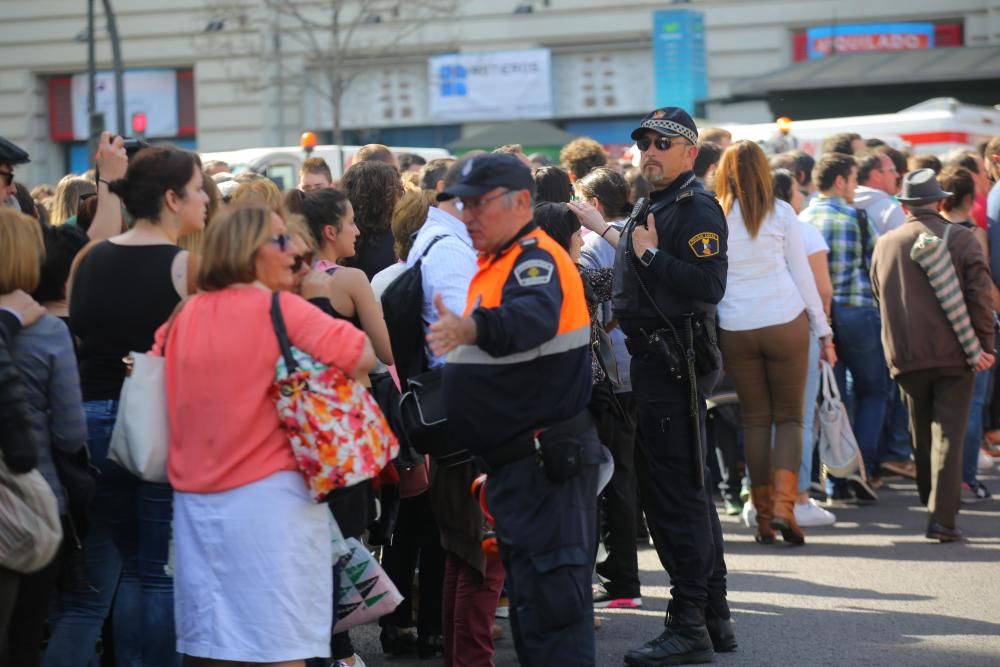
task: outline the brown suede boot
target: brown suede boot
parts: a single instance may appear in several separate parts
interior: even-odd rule
[[[780,531],[785,542],[795,545],[805,545],[804,534],[795,521],[794,510],[797,493],[798,473],[781,469],[775,469],[772,474],[774,493],[774,499],[772,524],[773,528]]]
[[[772,523],[772,485],[760,485],[751,487],[751,498],[756,511],[757,531],[755,537],[755,541],[761,544],[774,544],[776,536]]]

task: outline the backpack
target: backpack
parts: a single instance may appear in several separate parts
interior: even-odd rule
[[[432,239],[415,263],[394,279],[382,294],[381,302],[397,373],[401,386],[406,388],[408,379],[427,369],[422,312],[423,304],[422,261],[434,245],[447,235],[439,235]]]

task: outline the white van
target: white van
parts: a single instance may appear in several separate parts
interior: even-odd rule
[[[199,153],[203,163],[214,160],[222,161],[228,164],[234,174],[248,170],[265,175],[277,183],[282,190],[294,188],[298,182],[299,169],[307,157],[319,157],[324,159],[330,167],[334,181],[338,181],[342,173],[341,165],[346,169],[361,146],[317,145],[308,156],[300,146],[256,148],[228,151]],[[446,149],[414,147],[389,147],[396,155],[411,153],[419,155],[428,161],[439,158],[452,157]]]

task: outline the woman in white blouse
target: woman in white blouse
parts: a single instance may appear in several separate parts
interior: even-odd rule
[[[741,405],[746,456],[751,480],[751,497],[757,513],[757,542],[773,544],[776,528],[788,544],[805,544],[794,514],[802,449],[804,393],[809,355],[810,330],[822,339],[822,358],[832,364],[836,362],[832,336],[803,245],[801,225],[791,205],[774,197],[771,173],[763,150],[751,141],[735,142],[723,155],[716,175],[716,192],[729,223],[728,251],[729,269],[726,295],[718,306],[720,340],[725,366],[736,386]]]

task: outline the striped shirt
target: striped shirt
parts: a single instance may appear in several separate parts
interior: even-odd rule
[[[843,305],[875,307],[870,280],[866,265],[870,265],[876,234],[870,232],[868,242],[863,249],[857,211],[840,198],[818,195],[799,216],[800,220],[817,228],[822,234],[829,248],[828,258],[833,289],[833,302]]]
[[[87,432],[81,394],[80,383],[71,335],[66,325],[60,319],[46,314],[36,323],[22,330],[12,341],[11,353],[23,380],[25,400],[28,405],[31,426],[38,452],[38,469],[56,494],[61,515],[67,512],[65,496],[54,465],[52,451],[57,450],[74,453],[86,445]]]

